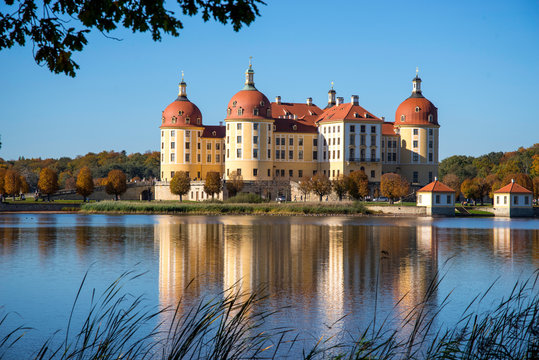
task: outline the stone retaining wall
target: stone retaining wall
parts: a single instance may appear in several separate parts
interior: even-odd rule
[[[68,209],[78,210],[81,204],[70,204],[50,202],[37,202],[35,203],[0,203],[0,212],[4,211],[7,212],[28,212],[51,211],[62,211]]]

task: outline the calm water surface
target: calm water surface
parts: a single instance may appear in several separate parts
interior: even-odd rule
[[[91,288],[100,292],[125,271],[146,272],[143,276],[126,284],[125,291],[137,295],[144,294],[149,305],[160,307],[176,304],[182,298],[187,305],[235,286],[250,291],[265,285],[271,298],[262,305],[270,309],[284,309],[267,324],[268,328],[285,325],[297,329],[307,338],[329,336],[340,330],[356,331],[372,321],[375,307],[374,294],[378,293],[377,313],[381,319],[391,312],[397,319],[421,299],[429,283],[445,276],[430,303],[434,312],[450,292],[450,300],[437,320],[450,326],[473,297],[497,281],[482,307],[508,294],[517,280],[528,278],[539,266],[539,220],[457,219],[367,217],[148,216],[144,215],[120,216],[64,214],[2,214],[0,218],[0,300],[1,312],[11,313],[7,325],[0,329],[0,339],[11,326],[24,324],[37,329],[27,334],[21,354],[28,354],[55,331],[66,327],[72,304],[84,274],[88,271],[87,282],[75,315],[79,321],[89,302]]]

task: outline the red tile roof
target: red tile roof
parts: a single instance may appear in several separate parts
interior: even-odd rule
[[[498,190],[494,191],[494,193],[514,193],[527,194],[531,194],[532,192],[515,182],[512,182],[507,185],[503,187]]]
[[[382,125],[382,135],[387,136],[399,136],[395,133],[394,128],[394,123],[392,122],[384,122]]]
[[[275,122],[276,132],[287,132],[310,133],[316,133],[317,129],[315,121],[324,112],[317,105],[308,105],[305,103],[288,103],[282,102],[280,103],[271,103],[271,108],[272,116]]]
[[[427,99],[421,96],[422,97],[410,97],[403,101],[396,110],[395,119],[396,124],[401,125],[438,125],[437,108]],[[405,117],[405,121],[400,121],[403,114]],[[432,115],[432,122],[429,122],[429,115]]]
[[[417,191],[419,192],[456,192],[453,189],[437,180],[435,180],[422,188]]]
[[[205,126],[201,137],[206,138],[224,138],[225,136],[226,130],[225,126]]]
[[[322,122],[332,121],[339,120],[344,120],[369,121],[382,122],[382,120],[366,110],[362,107],[358,105],[354,105],[351,103],[346,103],[344,104],[336,105],[330,108],[326,109],[322,115],[318,117],[317,121]]]

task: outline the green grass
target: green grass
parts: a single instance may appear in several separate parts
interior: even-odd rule
[[[279,316],[280,309],[269,310],[274,304],[261,288],[247,294],[231,288],[211,298],[203,298],[193,305],[186,305],[180,300],[176,307],[156,310],[149,306],[142,296],[136,297],[124,293],[122,287],[126,280],[134,279],[141,275],[125,273],[100,295],[94,291],[80,329],[72,328],[71,321],[75,309],[81,306],[78,299],[85,282],[85,277],[78,291],[62,338],[52,336],[32,351],[36,360],[98,359],[102,360],[115,359],[271,359],[296,354],[296,358],[311,359],[459,359],[536,359],[539,351],[539,310],[538,271],[527,280],[516,284],[506,297],[489,306],[490,310],[478,313],[471,310],[482,302],[490,289],[483,294],[478,294],[455,320],[456,326],[447,329],[438,319],[439,311],[429,310],[433,301],[441,300],[439,307],[443,308],[449,299],[435,299],[442,278],[431,282],[421,300],[405,312],[397,312],[398,319],[387,318],[376,324],[376,318],[365,328],[352,332],[343,331],[335,336],[308,343],[301,341],[305,336],[292,328],[263,329],[269,318]],[[8,330],[5,325],[6,316],[0,316],[0,357],[17,358],[12,346],[25,340],[23,334],[31,329],[21,326]],[[162,318],[171,320],[159,323]]]
[[[209,215],[232,214],[249,214],[290,215],[355,214],[366,214],[367,210],[364,204],[358,202],[351,204],[318,204],[288,203],[284,204],[268,203],[254,204],[244,203],[240,204],[228,203],[191,203],[167,202],[112,201],[104,201],[100,202],[83,204],[81,210],[88,213],[101,212],[134,213],[155,213],[178,214],[205,214]]]

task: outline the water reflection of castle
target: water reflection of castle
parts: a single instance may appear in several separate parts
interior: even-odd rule
[[[316,310],[318,319],[329,325],[349,313],[359,311],[372,315],[373,294],[376,290],[376,277],[379,270],[379,302],[390,308],[406,294],[405,300],[400,303],[401,310],[418,302],[438,269],[437,229],[431,226],[406,227],[398,226],[352,226],[336,220],[325,226],[311,222],[291,221],[271,223],[248,217],[219,217],[216,224],[196,223],[196,219],[162,216],[155,228],[155,241],[159,248],[159,278],[160,300],[163,306],[174,304],[182,297],[193,298],[239,286],[244,291],[253,291],[261,284],[265,284],[271,296],[269,301],[281,306],[293,302],[295,307]]]

